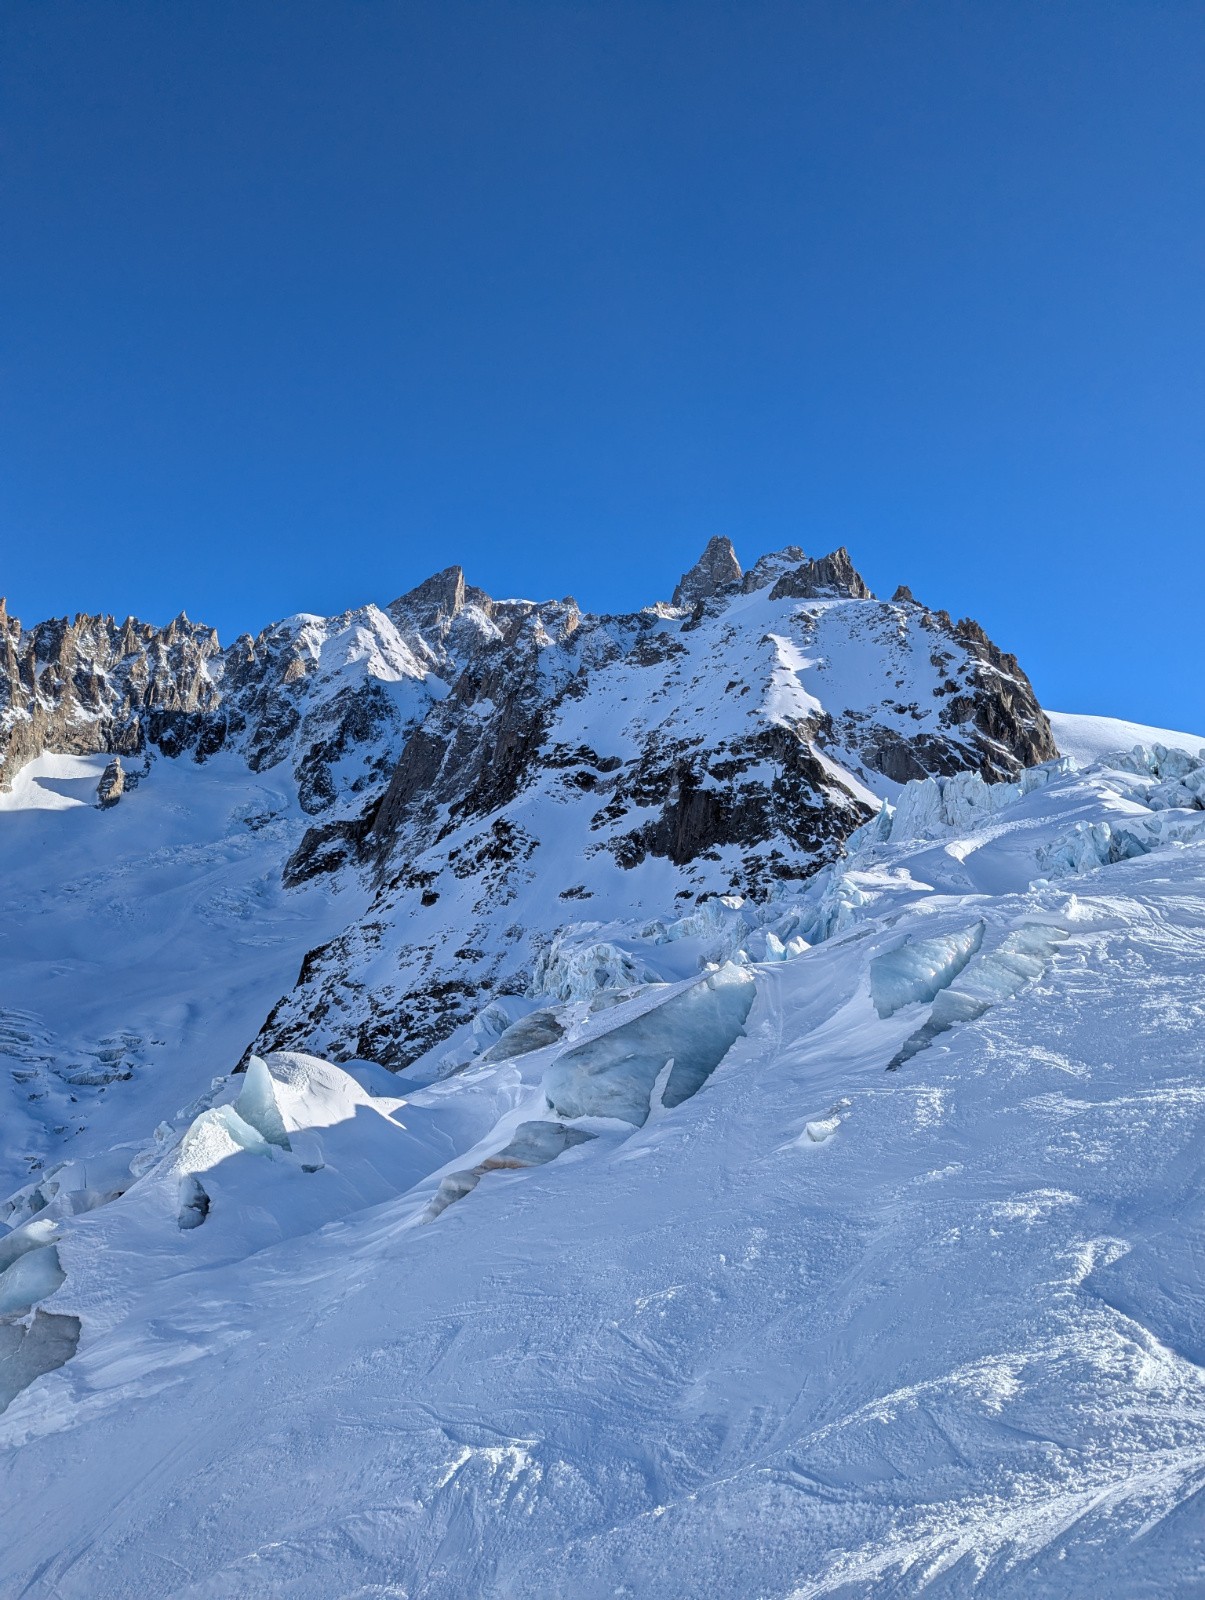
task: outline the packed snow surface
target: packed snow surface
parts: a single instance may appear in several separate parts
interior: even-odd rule
[[[844,859],[758,905],[733,894],[684,909],[644,902],[625,920],[564,925],[528,995],[495,996],[432,1070],[389,1078],[371,1065],[277,1052],[231,1076],[228,1046],[248,964],[273,973],[298,957],[293,916],[333,917],[328,892],[278,900],[218,766],[191,803],[164,782],[159,814],[161,876],[110,869],[103,887],[84,877],[96,811],[81,816],[59,878],[40,891],[25,853],[59,799],[73,800],[74,768],[22,774],[12,868],[33,934],[7,947],[9,1051],[29,1076],[14,1092],[0,1282],[12,1310],[0,1324],[0,1593],[67,1600],[168,1597],[775,1596],[1186,1597],[1205,1593],[1205,990],[1205,804],[1196,755],[1153,736],[1082,769],[1067,759],[995,787],[965,777],[908,785],[850,840]],[[106,1082],[68,1087],[55,1065],[104,1066],[79,1049],[99,1021],[114,1040],[137,1035]],[[212,904],[212,941],[190,976],[171,929],[199,894]],[[29,1085],[85,1124],[31,1173],[23,1140],[52,1132],[45,1100],[19,1101]],[[106,928],[144,975],[120,990]],[[49,974],[56,962],[81,997],[56,1011]],[[57,932],[36,920],[39,891],[66,916]],[[206,845],[183,871],[186,824]]]
[[[1205,748],[1205,733],[1191,733],[1152,727],[1115,718],[1049,711],[1048,715],[1058,749],[1085,765],[1105,758],[1114,752],[1131,749],[1136,745],[1151,747],[1156,744],[1180,748],[1195,754]]]

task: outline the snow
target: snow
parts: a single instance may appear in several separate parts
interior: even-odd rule
[[[100,759],[47,758],[19,778],[0,835],[14,908],[0,966],[6,1060],[0,1344],[0,1592],[67,1599],[244,1596],[714,1596],[1149,1597],[1199,1593],[1205,1561],[1200,1498],[1205,1477],[1205,1087],[1200,970],[1205,938],[1205,814],[1174,740],[1141,731],[1150,760],[1056,763],[998,787],[967,778],[895,787],[839,863],[759,904],[732,894],[675,910],[676,880],[651,872],[593,923],[543,924],[547,990],[482,994],[442,1077],[277,1052],[232,1076],[258,991],[282,992],[305,952],[360,910],[357,887],[279,892],[268,871],[304,825],[289,797],[217,760],[198,768],[165,762],[110,814],[86,798]],[[276,819],[256,832],[237,819],[251,787]],[[112,1074],[94,1085],[66,1083],[62,1063]],[[838,667],[792,667],[818,695]],[[548,852],[568,864],[573,849],[550,828]]]
[[[0,926],[0,1130],[0,1220],[8,1192],[67,1160],[76,1163],[73,1191],[102,1190],[124,1180],[101,1168],[122,1138],[140,1137],[193,1100],[216,1073],[231,1072],[270,1004],[293,983],[305,952],[332,935],[368,898],[354,881],[283,890],[279,868],[308,825],[286,783],[258,777],[237,756],[219,755],[203,763],[157,759],[151,775],[108,812],[94,807],[96,783],[107,759],[103,756],[42,756],[19,772],[10,795],[0,795],[0,878],[4,882],[6,914]]]
[[[1122,751],[1129,751],[1136,745],[1151,746],[1157,743],[1185,750],[1194,755],[1205,749],[1205,733],[1195,734],[1170,730],[1108,717],[1058,712],[1047,712],[1058,749],[1086,766]]]

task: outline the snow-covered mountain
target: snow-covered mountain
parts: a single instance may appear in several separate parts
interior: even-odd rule
[[[395,602],[331,618],[297,616],[229,646],[183,617],[164,630],[102,618],[0,628],[0,864],[7,898],[0,936],[0,1497],[7,1508],[0,1592],[36,1596],[1196,1594],[1205,1568],[1197,1493],[1205,1468],[1200,954],[1205,933],[1205,740],[1041,711],[1023,671],[979,630],[898,593],[874,600],[843,551],[814,561],[792,547],[742,570],[728,541],[713,540],[668,601],[623,617],[583,614],[574,602],[493,601],[450,567]]]
[[[162,754],[203,766],[233,756],[315,819],[282,866],[288,888],[358,866],[374,888],[367,914],[306,953],[300,981],[272,1009],[256,1048],[291,1047],[406,1066],[461,1027],[495,991],[523,993],[542,950],[562,920],[607,920],[724,891],[762,897],[833,858],[847,834],[906,779],[969,769],[1000,778],[1055,754],[1048,725],[1020,668],[969,621],[955,624],[899,591],[891,602],[876,602],[843,551],[812,561],[795,547],[761,559],[744,575],[729,541],[715,538],[666,603],[624,617],[583,614],[574,602],[493,601],[451,567],[391,604],[327,619],[297,616],[222,650],[213,632],[179,618],[163,631],[95,616],[8,630],[2,780],[10,786],[36,753],[121,753],[137,778]]]

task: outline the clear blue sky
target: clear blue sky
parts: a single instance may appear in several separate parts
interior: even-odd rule
[[[394,594],[454,559],[493,593],[572,594],[592,609],[629,608],[663,595],[712,533],[728,533],[745,559],[792,541],[817,554],[843,542],[879,593],[904,580],[928,603],[975,616],[1026,664],[1046,704],[1192,727],[1205,722],[1201,657],[1205,486],[1205,11],[1199,2],[678,0],[410,0],[6,0],[0,19],[2,121],[0,589],[25,619],[92,608],[163,621],[183,607],[230,636],[297,609],[329,611]]]

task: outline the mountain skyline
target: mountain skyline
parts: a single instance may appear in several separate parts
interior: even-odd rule
[[[887,3],[689,0],[617,5],[295,4],[285,28],[270,0],[212,11],[125,0],[100,12],[13,0],[0,20],[8,234],[0,287],[14,309],[5,349],[0,586],[23,617],[125,609],[163,624],[183,608],[232,636],[301,610],[328,615],[397,593],[454,560],[490,593],[576,593],[590,609],[620,611],[643,601],[627,574],[653,566],[663,593],[711,534],[729,534],[743,551],[849,546],[880,593],[906,581],[933,606],[970,612],[1025,662],[1045,702],[1172,727],[1194,723],[1194,598],[1202,584],[1201,401],[1205,26],[1191,5]],[[1114,648],[1137,618],[1159,619],[1136,662]]]
[[[1192,1593],[1204,1425],[1198,1376],[1201,1099],[1196,1079],[1205,737],[1041,710],[1020,662],[903,589],[877,600],[842,549],[814,559],[791,547],[742,563],[716,538],[659,605],[602,617],[559,602],[496,601],[447,567],[384,607],[283,621],[222,648],[202,624],[137,627],[105,619],[0,630],[0,869],[8,899],[0,937],[0,1493],[14,1512],[0,1583],[60,1597],[376,1593],[678,1596],[683,1573],[715,1595],[875,1595],[924,1573],[920,1593],[957,1594],[969,1569],[992,1598]]]

